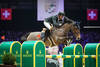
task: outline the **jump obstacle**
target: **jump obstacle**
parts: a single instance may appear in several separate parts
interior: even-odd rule
[[[2,63],[1,59],[4,54],[7,53],[13,53],[16,57],[17,58],[16,63],[18,64],[17,67],[46,67],[46,58],[63,58],[63,67],[83,67],[83,64],[85,65],[84,67],[100,67],[100,43],[87,43],[84,49],[84,55],[83,53],[83,49],[81,45],[79,44],[70,44],[70,46],[65,47],[63,50],[63,55],[46,55],[45,46],[44,42],[40,41],[25,41],[22,45],[17,41],[14,41],[10,42],[2,42],[0,45],[0,64],[2,64]]]
[[[2,64],[2,56],[7,53],[11,53],[15,55],[16,57],[16,59],[17,67],[20,67],[20,53],[21,43],[17,41],[10,41],[6,42],[2,42],[0,45],[0,64]]]

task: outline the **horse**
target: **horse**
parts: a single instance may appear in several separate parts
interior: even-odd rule
[[[70,31],[71,31],[77,40],[80,39],[80,29],[74,24],[76,23],[65,23],[63,24],[59,27],[53,27],[51,31],[50,30],[50,35],[46,38],[45,42],[44,42],[46,46],[52,46],[50,47],[54,46],[57,46],[61,44],[67,44],[71,39],[68,35]],[[27,40],[27,41],[32,40],[41,40],[41,32],[32,32],[28,35]]]
[[[80,29],[78,28],[79,27],[74,24],[76,23],[65,23],[63,24],[59,27],[54,27],[51,29],[49,34],[50,34],[46,39],[44,43],[46,43],[44,44],[50,48],[46,48],[46,54],[55,55],[59,54],[58,53],[58,49],[59,51],[58,46],[61,44],[67,44],[67,46],[70,45],[70,44],[72,40],[74,38],[69,36],[69,32],[72,32],[76,39],[79,40],[80,38]],[[25,37],[23,37],[21,38],[28,41],[33,40],[42,40],[41,37],[41,32],[37,31],[38,32],[31,32],[26,34]],[[63,62],[62,59],[51,59],[55,61],[53,62],[57,61],[55,62],[60,63],[61,67],[64,67],[62,66]],[[47,63],[49,63],[49,61],[52,62],[54,61],[52,61],[48,59],[47,58]]]

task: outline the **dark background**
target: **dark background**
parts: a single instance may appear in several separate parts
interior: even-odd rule
[[[13,17],[11,21],[2,21],[0,18],[0,30],[9,31],[23,31],[27,32],[32,31],[41,31],[43,27],[44,27],[43,22],[41,22],[37,21],[37,0],[0,0],[0,8],[12,8],[12,13],[13,11],[12,15]],[[100,0],[64,0],[64,11],[67,17],[68,17],[76,21],[80,22],[81,31],[85,32],[88,31],[99,31],[99,28],[93,29],[84,28],[84,26],[100,26],[100,22],[99,18],[100,19],[99,15],[98,16],[98,20],[96,21],[87,21],[86,13],[87,9],[98,9],[98,14],[99,14],[100,10]]]

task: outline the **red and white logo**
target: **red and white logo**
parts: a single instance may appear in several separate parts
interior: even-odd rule
[[[98,10],[96,9],[87,9],[87,20],[97,20],[98,18]]]
[[[1,11],[1,20],[12,20],[12,9],[9,8],[5,9],[2,8]]]

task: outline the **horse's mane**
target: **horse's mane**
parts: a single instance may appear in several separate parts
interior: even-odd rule
[[[53,33],[57,32],[61,33],[61,31],[64,35],[65,34],[70,31],[68,30],[71,30],[71,27],[75,24],[71,23],[65,23],[63,24],[59,27],[54,27],[52,30]]]

